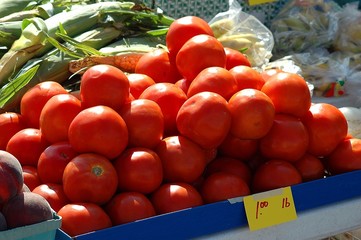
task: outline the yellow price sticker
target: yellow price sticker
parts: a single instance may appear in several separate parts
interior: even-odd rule
[[[256,5],[268,3],[271,3],[277,0],[248,0],[248,5],[253,6],[251,5]]]
[[[268,227],[291,221],[297,219],[297,215],[293,198],[291,187],[282,188],[260,193],[247,196],[244,197],[243,200],[249,227],[251,231],[257,230]]]

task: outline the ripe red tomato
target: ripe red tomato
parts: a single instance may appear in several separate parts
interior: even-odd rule
[[[259,141],[255,139],[241,139],[236,137],[231,134],[228,134],[224,141],[221,144],[218,148],[218,151],[221,156],[225,156],[238,159],[239,160],[243,161],[247,161],[251,158],[257,153],[258,147],[258,143]]]
[[[180,210],[188,208],[195,207],[199,206],[203,204],[203,200],[200,194],[192,185],[185,183],[165,183],[158,188],[151,196],[151,201],[155,209],[157,214],[162,214]]]
[[[273,124],[270,130],[264,137],[260,139],[260,151],[263,156],[270,159],[273,158],[277,159],[281,159],[293,162],[299,160],[306,152],[308,148],[309,144],[309,137],[308,132],[306,128],[300,119],[295,117],[291,115],[281,114],[276,114],[274,120]]]
[[[288,161],[275,159],[272,159],[259,166],[254,174],[252,184],[252,192],[261,192],[283,187],[294,185],[302,182],[302,176],[293,164]]]
[[[38,161],[37,168],[38,173],[39,177],[43,183],[54,183],[61,184],[64,170],[67,164],[78,154],[73,148],[68,141],[55,143],[47,147],[41,154]]]
[[[326,158],[326,165],[331,174],[338,174],[352,171],[361,169],[361,139],[355,138],[349,138],[351,139],[346,139],[340,142],[337,146],[332,153],[329,154]]]
[[[103,208],[93,203],[70,203],[61,208],[58,212],[58,215],[62,217],[62,222],[61,229],[66,233],[72,237],[82,234],[111,227],[112,225],[110,217],[108,216]]]
[[[148,87],[156,83],[155,82],[150,76],[143,74],[131,73],[127,75],[129,81],[130,87],[130,94],[135,98],[133,99],[138,99],[141,93]]]
[[[21,114],[13,112],[7,112],[0,114],[0,150],[6,150],[6,146],[11,137],[16,133],[25,128],[25,120],[23,116]]]
[[[272,126],[275,115],[275,108],[273,103],[269,97],[265,94],[259,90],[247,88],[239,91],[232,96],[228,103],[228,107],[232,117],[232,121],[230,130],[230,134],[238,138],[243,139],[259,139],[263,137],[268,133]]]
[[[31,191],[38,186],[42,184],[42,182],[40,178],[36,167],[28,165],[24,166],[22,166],[22,171],[23,175],[24,183],[29,189]]]
[[[219,94],[211,92],[200,92],[187,99],[179,109],[176,120],[177,127],[180,134],[187,137],[205,149],[215,148],[219,146],[226,137],[230,129],[232,118],[229,110],[227,101]]]
[[[309,134],[309,143],[308,152],[316,157],[320,157],[329,155],[336,147],[340,142],[344,140],[347,135],[348,131],[348,126],[347,121],[343,113],[336,107],[330,104],[326,103],[318,103],[312,105],[309,109],[308,113],[302,118],[302,121],[306,127]]]
[[[238,91],[243,89],[250,88],[260,90],[263,86],[265,82],[265,81],[261,75],[258,71],[248,66],[243,65],[239,65],[232,68],[228,71],[233,75],[237,83],[237,87]]]
[[[57,212],[64,206],[69,203],[70,203],[69,199],[67,198],[64,192],[63,187],[61,184],[49,183],[45,184],[42,184],[33,189],[32,192],[40,195],[46,199],[54,211]]]
[[[232,75],[227,69],[220,67],[209,67],[204,69],[194,78],[190,84],[187,92],[187,96],[190,97],[197,93],[206,91],[218,93],[227,100],[237,91],[237,83],[235,79]]]
[[[226,55],[223,46],[216,38],[206,34],[201,34],[195,36],[186,41],[179,51],[176,57],[176,65],[179,72],[186,80],[191,81],[204,69],[210,67],[216,66],[224,68],[226,64]]]
[[[69,200],[73,202],[86,202],[98,204],[100,205],[108,202],[115,193],[118,185],[118,178],[117,173],[113,165],[108,159],[101,155],[93,153],[83,153],[85,154],[80,154],[73,158],[67,165],[64,170],[63,177],[63,185],[64,191]]]
[[[276,74],[277,73],[282,72],[284,71],[279,68],[268,68],[270,69],[266,69],[262,71],[261,70],[261,75],[265,81],[268,81],[270,77]]]
[[[293,163],[302,176],[303,182],[310,181],[322,178],[325,176],[325,170],[326,170],[323,162],[318,158],[310,154],[306,153],[302,158]]]
[[[207,34],[214,37],[212,30],[206,21],[199,17],[195,16],[186,16],[177,19],[170,24],[168,31],[166,35],[166,45],[170,54],[170,57],[174,62],[179,49],[183,46],[186,41],[195,36],[201,34]]]
[[[229,199],[231,198],[245,196],[250,194],[250,189],[248,185],[243,178],[230,172],[220,171],[221,172],[216,172],[206,177],[202,185],[200,190],[202,198],[203,198],[205,203],[211,203]]]
[[[250,62],[246,55],[239,51],[238,50],[227,47],[224,48],[226,55],[226,69],[230,70],[231,69],[236,66],[246,66],[251,67],[251,63]]]
[[[269,96],[274,104],[276,113],[282,113],[289,114],[293,115],[297,117],[301,117],[305,115],[308,111],[311,105],[311,96],[309,88],[304,78],[297,74],[293,73],[283,72],[275,74],[266,81],[261,90]]]
[[[80,86],[80,97],[84,108],[93,107],[98,105],[102,105],[107,106],[115,110],[119,110],[122,105],[128,100],[130,88],[128,79],[124,72],[118,68],[110,65],[98,64],[87,69],[82,76]]]
[[[122,153],[118,158],[114,160],[114,166],[117,172],[118,180],[118,186],[121,191],[132,191],[139,192],[145,194],[151,193],[160,186],[163,180],[163,172],[162,163],[157,153],[152,150],[146,148],[136,147],[134,148],[129,148]]]
[[[122,192],[115,195],[104,207],[106,212],[110,217],[114,226],[154,216],[156,215],[155,210],[150,200],[144,194],[137,192]]]

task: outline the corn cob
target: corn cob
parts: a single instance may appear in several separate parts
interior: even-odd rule
[[[0,17],[3,17],[8,15],[12,13],[21,11],[25,8],[26,8],[29,3],[33,1],[31,0],[1,0],[0,5]]]
[[[5,49],[9,49],[15,40],[17,40],[20,36],[22,31],[21,26],[22,26],[22,22],[20,21],[15,21],[13,22],[0,22],[0,45],[1,47],[5,47]]]

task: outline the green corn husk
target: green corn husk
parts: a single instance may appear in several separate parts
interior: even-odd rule
[[[34,0],[1,0],[0,3],[0,18],[3,17],[4,17],[15,12],[18,12],[23,10],[27,7],[29,3],[33,1]]]
[[[21,98],[25,93],[26,91],[40,82],[47,81],[55,81],[61,83],[67,80],[71,74],[68,70],[68,65],[70,61],[76,59],[75,57],[66,54],[58,49],[54,49],[40,58],[35,58],[28,61],[18,73],[15,78],[5,85],[0,90],[0,112],[11,111],[18,108]],[[119,37],[121,32],[113,27],[107,27],[105,28],[98,28],[84,33],[74,38],[74,40],[79,42],[89,47],[89,52],[91,52],[93,48],[98,49],[107,45]],[[81,53],[71,45],[65,44],[70,51]],[[82,50],[86,50],[84,46]]]
[[[13,22],[0,22],[0,45],[1,47],[5,47],[5,49],[9,50],[13,43],[15,41],[21,36],[22,30],[22,22],[20,21],[15,21]]]

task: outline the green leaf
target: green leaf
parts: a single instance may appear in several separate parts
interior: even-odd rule
[[[80,50],[86,55],[103,55],[98,50],[94,48],[81,43],[73,38],[72,38],[65,34],[59,33],[56,35],[58,36],[64,41],[73,46],[76,50]]]
[[[23,74],[16,78],[12,80],[1,88],[0,91],[0,108],[1,108],[19,91],[31,81],[31,80],[35,75],[39,68],[39,65],[37,65],[31,68]]]
[[[49,37],[47,39],[54,47],[68,55],[75,58],[82,58],[83,56],[71,50],[65,46],[63,45],[58,41],[55,38]]]

